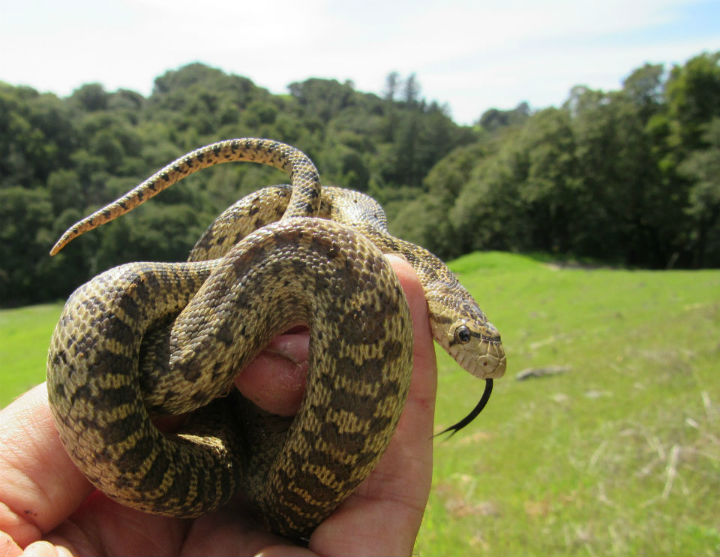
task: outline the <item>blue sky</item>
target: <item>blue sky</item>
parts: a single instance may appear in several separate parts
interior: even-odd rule
[[[0,0],[0,80],[13,84],[24,84],[65,96],[82,83],[101,82],[109,91],[124,87],[149,95],[155,76],[196,60],[248,78],[276,93],[286,92],[287,84],[314,76],[352,80],[360,91],[381,92],[388,72],[416,73],[424,98],[448,104],[455,121],[471,124],[488,108],[510,108],[525,100],[534,108],[562,104],[572,86],[580,84],[599,89],[617,89],[629,72],[646,62],[678,64],[703,51],[720,51],[720,1],[672,0],[553,0],[542,2],[526,0],[485,1],[437,0],[355,1],[301,0],[242,1],[160,0]]]

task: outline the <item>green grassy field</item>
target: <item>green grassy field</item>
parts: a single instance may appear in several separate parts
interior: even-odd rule
[[[497,381],[489,406],[474,423],[453,438],[436,440],[434,486],[415,552],[422,555],[624,555],[720,555],[720,271],[678,272],[560,269],[528,257],[500,253],[472,254],[451,265],[502,333],[509,360],[507,377]],[[43,378],[47,343],[61,306],[38,306],[0,312],[1,405]],[[457,421],[474,406],[484,387],[441,353],[437,429]],[[519,370],[550,366],[567,366],[566,373],[524,381],[514,380]]]
[[[50,337],[61,312],[62,304],[47,304],[8,310],[0,310],[0,377],[2,388],[0,392],[0,407],[4,407],[18,395],[45,379],[46,359]]]

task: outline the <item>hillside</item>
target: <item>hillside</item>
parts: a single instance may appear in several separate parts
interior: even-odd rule
[[[702,268],[720,265],[720,53],[703,53],[672,69],[650,64],[631,71],[618,91],[600,91],[574,86],[563,105],[533,111],[525,102],[510,111],[486,110],[474,126],[455,125],[442,105],[421,99],[416,76],[389,75],[384,96],[358,92],[351,83],[318,78],[289,84],[287,95],[273,95],[246,78],[195,63],[160,75],[149,98],[129,90],[106,91],[99,84],[86,84],[64,99],[25,87],[0,83],[0,263],[0,308],[60,299],[102,268],[130,260],[182,260],[202,231],[220,211],[250,191],[288,179],[280,173],[249,164],[224,165],[198,173],[122,219],[82,238],[53,259],[46,254],[58,235],[76,220],[109,202],[185,152],[222,139],[245,136],[266,137],[289,143],[305,151],[317,165],[324,182],[369,192],[386,208],[393,232],[448,259],[478,250],[552,253],[642,268]]]

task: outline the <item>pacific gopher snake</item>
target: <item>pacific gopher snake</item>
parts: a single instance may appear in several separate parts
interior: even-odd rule
[[[152,176],[123,197],[71,227],[51,250],[53,255],[75,237],[121,215],[192,172],[221,162],[253,161],[283,169],[291,175],[292,185],[267,187],[240,200],[219,216],[195,245],[187,263],[129,263],[104,272],[76,290],[68,300],[52,338],[48,360],[48,394],[61,438],[73,461],[98,488],[120,502],[145,511],[183,517],[196,516],[222,505],[240,489],[258,507],[270,529],[288,536],[306,536],[369,474],[391,438],[406,396],[412,362],[412,335],[406,303],[398,281],[382,254],[392,252],[403,254],[423,282],[434,337],[468,372],[485,379],[502,376],[506,361],[497,331],[443,263],[422,248],[388,235],[383,209],[367,195],[338,188],[322,188],[313,163],[297,149],[268,139],[226,140],[189,153]],[[310,328],[310,370],[301,409],[289,427],[269,427],[273,419],[231,391],[234,376],[276,335],[299,322]],[[150,422],[150,414],[195,411],[181,434],[166,437]]]

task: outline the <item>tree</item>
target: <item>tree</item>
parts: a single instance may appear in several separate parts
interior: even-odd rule
[[[703,137],[705,126],[712,118],[720,116],[720,51],[715,53],[704,53],[691,59],[684,66],[675,66],[672,70],[666,88],[669,118],[675,123],[673,141],[676,146],[686,153],[703,146]]]
[[[411,73],[406,79],[404,85],[403,97],[406,104],[410,107],[415,106],[418,102],[420,94],[420,85],[418,81],[415,73]]]
[[[298,102],[308,116],[317,117],[325,124],[342,110],[352,105],[356,99],[352,86],[348,83],[341,84],[335,80],[327,80],[312,78],[300,83],[291,83],[288,87],[292,95]]]
[[[680,173],[692,182],[689,194],[689,206],[687,211],[695,223],[695,228],[693,236],[694,250],[694,263],[696,267],[703,267],[708,259],[708,253],[714,256],[714,260],[720,259],[720,232],[716,226],[720,220],[720,117],[716,117],[708,124],[702,137],[703,142],[709,147],[691,152],[681,164],[679,168]]]
[[[400,77],[398,71],[394,71],[389,73],[386,77],[385,87],[384,94],[384,99],[391,103],[395,100],[400,82]]]
[[[74,91],[71,97],[84,111],[91,112],[106,109],[110,96],[105,91],[102,85],[98,83],[90,83],[82,86]]]
[[[623,93],[628,99],[632,103],[640,108],[642,120],[646,121],[660,109],[663,101],[663,84],[664,69],[662,65],[646,64],[640,68],[633,71],[623,82]]]
[[[501,110],[493,108],[484,112],[477,123],[485,130],[492,133],[509,126],[523,126],[528,119],[531,113],[530,108],[527,102],[522,102],[515,108],[511,110]]]
[[[38,298],[38,294],[53,286],[50,278],[37,273],[38,264],[47,254],[49,244],[48,231],[51,225],[52,213],[46,190],[30,190],[17,186],[0,190],[0,302],[1,306],[19,305]]]

